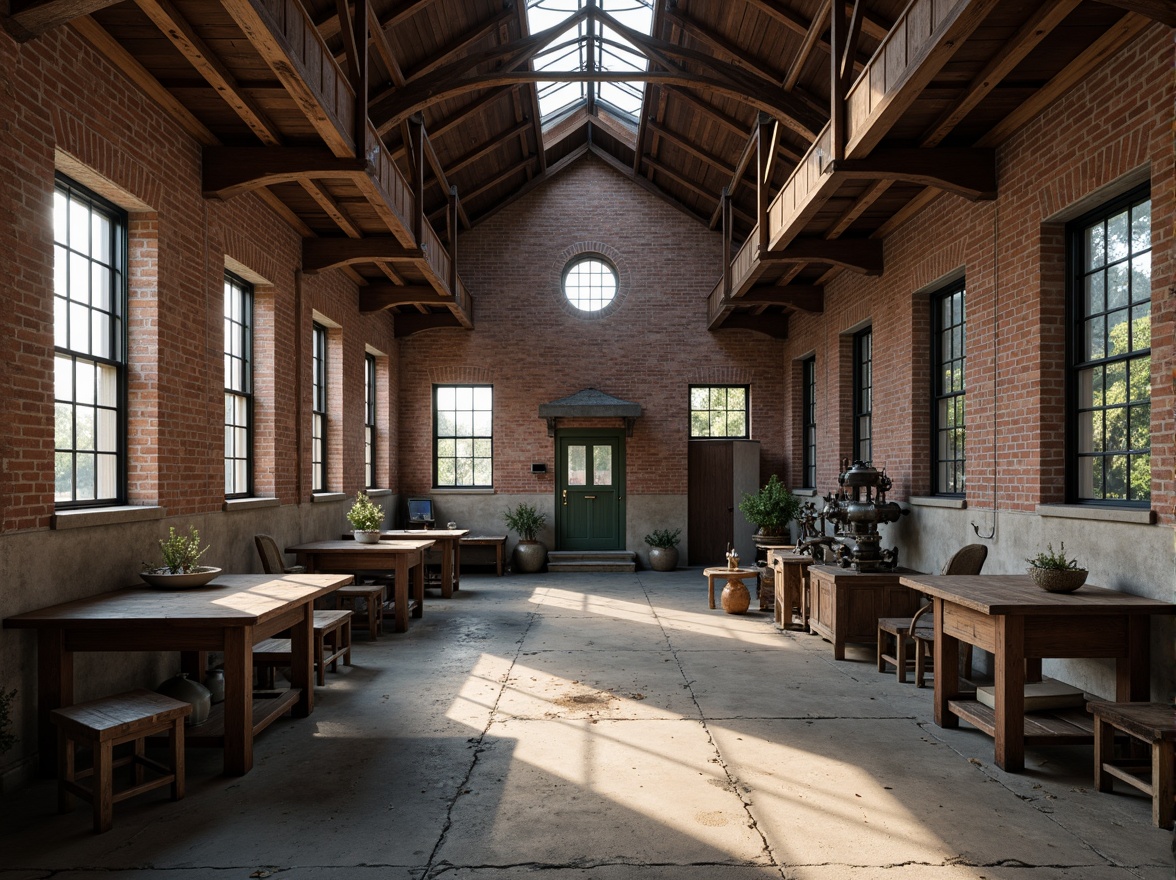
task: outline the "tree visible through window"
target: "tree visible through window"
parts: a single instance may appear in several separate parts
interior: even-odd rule
[[[748,438],[748,404],[749,386],[699,386],[690,386],[690,438]]]
[[[225,440],[224,453],[226,497],[243,497],[252,494],[252,287],[236,276],[226,272],[224,283],[224,360]]]
[[[1071,389],[1076,403],[1071,430],[1074,446],[1071,462],[1075,500],[1141,504],[1150,501],[1151,273],[1151,220],[1149,192],[1142,188],[1070,226],[1074,329]]]
[[[435,451],[434,486],[439,487],[491,487],[493,480],[493,388],[487,385],[469,386],[434,386],[434,447]]]
[[[55,477],[55,501],[59,507],[120,503],[124,498],[125,368],[124,319],[126,304],[126,214],[60,174],[56,184],[54,205]]]

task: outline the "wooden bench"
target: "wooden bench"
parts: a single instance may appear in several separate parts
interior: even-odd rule
[[[380,581],[375,583],[356,583],[339,588],[334,593],[340,605],[344,606],[353,612],[357,612],[357,604],[360,599],[365,602],[366,610],[362,616],[356,613],[354,623],[366,627],[370,641],[376,640],[383,630],[385,582]]]
[[[1100,792],[1112,792],[1114,779],[1118,779],[1152,797],[1152,823],[1168,830],[1173,827],[1176,798],[1174,751],[1176,744],[1176,707],[1172,703],[1089,701],[1086,708],[1094,715],[1095,731],[1094,783]],[[1151,747],[1150,762],[1124,760],[1116,761],[1114,755],[1114,734],[1116,730]]]
[[[58,812],[68,812],[75,808],[74,795],[92,803],[94,832],[107,832],[112,826],[113,804],[165,785],[170,785],[172,801],[184,797],[184,723],[193,710],[191,705],[154,692],[140,689],[53,710],[50,715],[58,730]],[[162,733],[168,734],[170,767],[145,757],[145,737]],[[113,770],[129,764],[134,767],[134,785],[118,792],[114,791]],[[76,748],[79,744],[92,748],[93,762],[91,769],[76,771]],[[133,741],[133,754],[116,760],[113,756],[113,748]],[[144,781],[144,767],[160,774],[159,778]],[[88,787],[79,784],[78,780],[93,776],[93,783]]]
[[[495,549],[496,571],[499,577],[503,576],[505,567],[505,552],[506,536],[468,536],[461,539],[460,543],[463,548],[467,547],[490,546]]]
[[[342,658],[345,665],[351,666],[351,621],[354,614],[349,610],[314,610],[313,615],[313,652],[317,686],[324,686],[327,666],[336,672],[338,659]],[[262,684],[268,688],[273,688],[273,670],[291,665],[291,640],[287,638],[268,638],[253,646],[253,661],[254,667],[265,672]]]

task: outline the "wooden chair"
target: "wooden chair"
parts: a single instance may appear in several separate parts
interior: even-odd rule
[[[266,534],[256,534],[255,539],[255,545],[260,556],[264,572],[268,574],[293,574],[306,572],[305,567],[299,565],[287,566],[277,543],[274,538]]]
[[[1169,703],[1090,701],[1087,707],[1094,717],[1095,729],[1094,784],[1100,792],[1112,792],[1114,779],[1118,779],[1152,797],[1152,820],[1159,828],[1172,829],[1176,813],[1176,759],[1176,706]],[[1116,761],[1114,757],[1114,734],[1116,730],[1150,747],[1150,762]]]
[[[926,604],[913,617],[901,618],[881,618],[878,623],[877,666],[879,672],[885,672],[887,664],[895,665],[897,681],[905,684],[908,665],[913,661],[908,650],[912,646],[916,649],[913,659],[916,687],[924,687],[927,660],[933,651],[934,635],[933,622],[925,618],[932,604]],[[969,544],[957,551],[947,562],[941,571],[943,576],[978,575],[982,569],[987,556],[987,546],[979,544]],[[964,645],[962,653],[966,678],[971,676],[971,645]],[[888,642],[887,636],[893,637],[895,643],[894,654],[887,653]]]
[[[189,703],[141,689],[53,710],[49,715],[58,730],[58,812],[68,812],[74,808],[74,795],[92,804],[94,832],[103,833],[112,827],[113,804],[165,785],[170,785],[172,801],[184,797],[185,772],[184,755],[184,723],[193,710]],[[170,766],[145,757],[144,750],[146,736],[168,734]],[[114,791],[113,770],[131,764],[134,770],[134,785],[119,792]],[[76,771],[75,754],[78,743],[90,747],[93,754],[92,768],[80,772]],[[133,742],[133,754],[116,760],[112,749],[127,742]],[[144,767],[160,774],[159,778],[144,782]],[[77,782],[91,776],[94,782],[87,788]]]

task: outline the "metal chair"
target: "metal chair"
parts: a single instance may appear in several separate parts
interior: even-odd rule
[[[898,682],[905,682],[908,664],[912,662],[907,647],[914,646],[915,683],[917,687],[924,687],[927,660],[933,652],[934,634],[933,622],[924,619],[932,605],[928,602],[911,618],[881,618],[878,623],[877,666],[879,672],[884,672],[887,664],[895,665]],[[961,548],[950,558],[941,571],[943,576],[972,575],[979,574],[986,560],[988,550],[986,545],[970,544]],[[962,654],[965,678],[971,677],[972,646],[964,644]],[[887,635],[894,637],[895,649],[893,656],[886,652]]]

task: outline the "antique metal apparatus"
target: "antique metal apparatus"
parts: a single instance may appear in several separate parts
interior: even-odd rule
[[[824,496],[825,506],[821,513],[822,527],[820,532],[802,540],[797,548],[803,552],[814,552],[820,546],[825,563],[834,562],[844,567],[864,572],[891,571],[897,567],[898,548],[881,549],[878,528],[879,524],[895,522],[909,513],[894,502],[886,501],[886,494],[892,486],[892,481],[885,473],[864,462],[843,460],[843,471],[838,477],[839,488],[835,494]],[[835,525],[835,532],[832,536],[823,534],[823,525],[826,521]],[[810,522],[801,530],[816,532],[815,523]]]

